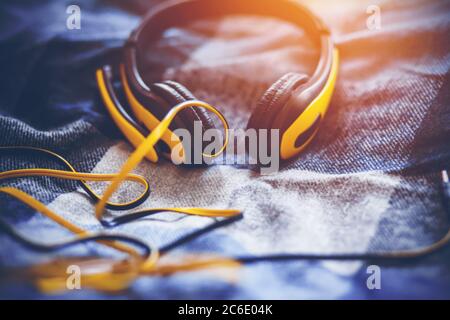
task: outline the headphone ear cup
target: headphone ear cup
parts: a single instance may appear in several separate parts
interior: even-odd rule
[[[202,123],[205,130],[213,128],[215,128],[214,122],[212,120],[209,114],[206,109],[200,108],[192,108],[187,110],[193,110]],[[186,101],[192,100],[196,100],[195,96],[186,87],[179,83],[174,81],[169,80],[164,82],[170,86],[178,91],[178,93],[184,97]]]
[[[185,87],[179,83],[174,81],[165,81],[161,83],[156,83],[151,86],[151,89],[165,100],[168,105],[167,113],[170,108],[185,101],[196,100],[195,96]],[[215,128],[214,124],[206,110],[199,108],[188,108],[180,112],[181,113],[176,117],[180,117],[183,123],[185,128],[192,132],[194,129],[194,121],[200,121],[204,130]]]
[[[248,122],[247,128],[262,129],[271,129],[271,125],[278,113],[282,111],[283,106],[286,104],[292,93],[297,87],[305,83],[310,79],[306,74],[292,73],[288,73],[275,82],[266,92],[259,101]]]
[[[203,136],[203,132],[208,129],[212,129],[216,127],[205,109],[191,107],[183,110],[173,119],[177,122],[177,128],[170,128],[173,130],[180,128],[186,128],[191,134],[192,139],[190,145],[189,151],[185,149],[188,163],[184,164],[191,165],[204,165],[203,161],[199,163],[194,162],[202,158],[203,149],[207,146],[208,142],[202,142],[202,148],[200,149],[196,147],[196,142],[197,144],[194,125],[196,121],[201,123],[202,129],[201,135]],[[164,107],[166,114],[174,106],[181,103],[192,100],[197,100],[189,90],[179,83],[172,81],[164,81],[164,82],[152,84],[149,89],[165,101]],[[182,121],[182,127],[178,123]]]

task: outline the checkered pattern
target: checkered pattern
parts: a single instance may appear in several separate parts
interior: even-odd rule
[[[180,248],[177,253],[210,252],[226,255],[309,252],[342,252],[408,248],[430,244],[446,232],[449,221],[440,201],[438,172],[450,164],[449,55],[450,7],[448,1],[429,1],[379,2],[382,16],[382,30],[367,30],[367,3],[352,1],[345,2],[319,1],[312,6],[332,27],[341,56],[341,66],[336,90],[329,111],[315,141],[301,156],[287,164],[276,175],[260,176],[248,168],[218,165],[199,169],[178,168],[166,162],[156,165],[143,161],[136,171],[150,180],[153,193],[143,207],[184,206],[231,207],[244,209],[244,220],[211,233]],[[145,11],[145,5],[139,1],[117,2],[78,1],[83,13],[82,30],[65,30],[65,1],[30,1],[25,5],[5,1],[0,6],[0,20],[5,27],[0,30],[0,64],[2,71],[0,102],[0,144],[45,147],[65,155],[79,171],[116,172],[132,150],[111,122],[98,96],[94,76],[95,68],[103,64],[120,62],[120,48]],[[181,28],[171,28],[157,43],[148,43],[148,67],[143,74],[146,81],[172,79],[183,83],[200,99],[210,102],[223,112],[233,128],[244,128],[251,111],[265,90],[282,75],[290,71],[311,73],[318,55],[306,33],[284,22],[238,15],[220,20],[202,20]],[[179,274],[168,278],[142,277],[122,297],[148,298],[449,298],[450,274],[449,262],[450,251],[446,250],[415,265],[382,266],[382,291],[369,291],[366,286],[366,265],[362,263],[312,262],[270,262],[244,267],[237,274],[239,281],[233,284],[206,272]],[[75,183],[43,178],[0,182],[18,187],[45,202],[54,210],[82,227],[94,230],[102,229],[93,216],[93,205]],[[117,228],[119,233],[132,234],[159,246],[211,222],[208,218],[186,217],[166,213]],[[71,233],[6,197],[0,197],[1,214],[29,237],[48,242],[69,237]],[[1,234],[0,264],[5,267],[26,265],[50,258],[27,251]],[[33,166],[54,167],[53,163],[44,159],[1,153],[0,170]],[[32,288],[3,279],[0,288],[1,297],[43,297]],[[108,298],[105,294],[84,291],[64,294],[63,298]],[[124,200],[140,190],[129,184],[116,195]],[[92,243],[71,251],[80,254],[104,249]]]

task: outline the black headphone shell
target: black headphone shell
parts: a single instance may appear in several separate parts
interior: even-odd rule
[[[266,92],[259,101],[248,122],[247,128],[260,129],[268,129],[272,128],[272,123],[289,99],[293,91],[301,85],[306,83],[309,79],[308,75],[296,73],[288,73],[275,82]]]

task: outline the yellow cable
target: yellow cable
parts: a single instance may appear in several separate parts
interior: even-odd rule
[[[10,147],[0,147],[0,150],[30,150],[45,153],[54,157],[65,164],[72,171],[57,170],[41,168],[31,169],[22,169],[0,172],[0,180],[32,176],[46,176],[71,180],[77,180],[81,182],[86,189],[88,189],[95,198],[99,201],[100,197],[95,193],[90,186],[86,184],[86,181],[111,181],[116,174],[105,174],[83,173],[77,172],[73,166],[64,158],[58,154],[49,150],[40,148],[24,146],[12,146]],[[123,180],[136,182],[144,186],[144,190],[140,196],[129,202],[123,203],[117,203],[107,202],[107,205],[111,205],[117,207],[117,208],[126,207],[134,203],[140,202],[146,195],[149,189],[149,185],[146,179],[140,175],[130,174]]]
[[[83,173],[77,172],[67,160],[55,153],[44,149],[29,147],[0,147],[0,149],[27,149],[45,152],[64,162],[71,171],[38,168],[34,169],[17,169],[4,172],[0,172],[0,180],[33,176],[45,176],[80,181],[99,201],[95,208],[95,214],[97,218],[101,218],[107,205],[126,206],[141,200],[145,196],[149,186],[144,177],[130,173],[153,147],[163,135],[179,111],[192,107],[202,107],[216,114],[223,123],[226,134],[224,144],[220,150],[215,154],[205,156],[214,157],[223,152],[228,142],[228,125],[224,117],[213,107],[206,103],[199,101],[188,101],[174,107],[154,130],[137,148],[131,155],[118,174],[105,174]],[[204,261],[193,261],[183,264],[158,267],[159,253],[156,249],[152,248],[150,256],[145,260],[141,259],[138,253],[132,248],[116,241],[98,241],[103,244],[130,255],[131,259],[128,268],[120,273],[109,271],[82,276],[84,285],[98,290],[111,291],[117,291],[126,288],[130,282],[141,274],[168,274],[180,271],[194,270],[207,267],[220,266],[234,267],[241,264],[231,259],[212,259]],[[26,204],[67,229],[81,237],[89,237],[89,232],[79,227],[55,213],[42,203],[19,189],[8,187],[2,187],[0,193],[7,194]],[[137,198],[130,202],[119,204],[107,202],[123,181],[132,181],[140,183],[145,187],[144,192]],[[163,208],[154,210],[161,210],[208,217],[229,217],[240,214],[239,210],[230,209],[188,208]],[[54,292],[65,288],[66,274],[55,273],[37,279],[37,283],[41,290],[48,292]],[[99,197],[84,181],[112,181],[104,193],[103,197]],[[38,273],[48,270],[48,265],[35,266],[34,271]],[[118,261],[111,261],[111,266],[115,265]]]
[[[127,262],[128,268],[119,272],[113,271],[107,271],[97,272],[93,274],[82,274],[81,280],[84,288],[90,288],[103,291],[114,292],[122,290],[128,287],[131,282],[141,275],[167,275],[179,272],[183,272],[214,267],[229,267],[234,268],[240,266],[240,263],[231,259],[223,258],[215,258],[194,260],[179,264],[173,264],[157,266],[159,258],[159,251],[155,248],[151,248],[151,254],[146,260],[142,260],[140,256],[134,249],[115,241],[99,241],[99,242],[122,252],[128,253],[132,259]],[[83,265],[83,261],[72,260],[64,265],[64,260],[60,260],[64,267],[57,270],[53,270],[48,267],[54,267],[55,261],[53,261],[49,264],[37,265],[32,268],[31,274],[37,276],[36,283],[40,290],[47,293],[59,292],[66,289],[67,274],[65,272],[70,264]],[[0,193],[5,193],[21,201],[72,232],[77,234],[81,237],[85,237],[89,236],[89,232],[79,227],[55,213],[42,203],[21,190],[10,187],[0,188]],[[110,265],[114,267],[118,262],[114,260],[109,260]]]
[[[0,187],[0,192],[7,194],[11,196],[24,203],[31,208],[41,213],[45,216],[59,224],[68,230],[80,236],[89,236],[89,232],[81,228],[57,214],[54,212],[41,202],[32,197],[26,193],[16,188],[8,187]],[[117,242],[101,241],[111,247],[120,251],[133,255],[138,255],[134,249],[130,249],[130,247]]]

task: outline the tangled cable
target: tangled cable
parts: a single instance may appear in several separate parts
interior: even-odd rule
[[[54,292],[66,289],[66,270],[68,266],[75,264],[83,266],[82,280],[83,286],[105,291],[116,292],[127,288],[133,280],[142,275],[166,275],[181,271],[193,270],[210,267],[236,267],[245,264],[267,261],[306,260],[360,260],[405,261],[427,256],[444,248],[450,241],[450,230],[438,241],[430,245],[409,250],[362,253],[324,254],[305,253],[293,254],[275,254],[260,256],[216,257],[197,257],[185,260],[181,263],[161,263],[159,258],[174,249],[206,233],[234,222],[244,217],[239,210],[229,209],[187,208],[156,208],[140,210],[110,219],[103,218],[105,209],[118,210],[126,210],[133,209],[140,205],[149,197],[150,191],[148,182],[144,177],[130,173],[158,141],[164,133],[177,113],[186,108],[199,106],[207,109],[218,115],[224,124],[227,133],[229,127],[222,115],[213,107],[201,101],[189,101],[174,107],[150,135],[137,147],[117,174],[80,173],[63,157],[49,150],[31,147],[0,147],[0,151],[40,152],[59,161],[68,170],[41,169],[20,169],[0,172],[0,180],[34,176],[45,176],[78,181],[83,189],[96,203],[95,214],[100,223],[105,227],[110,228],[164,211],[215,218],[220,217],[225,218],[184,236],[160,248],[153,247],[139,239],[123,235],[88,232],[55,213],[42,203],[21,190],[10,187],[0,187],[0,192],[15,198],[59,224],[78,236],[74,239],[64,242],[48,245],[34,242],[24,237],[0,218],[0,229],[26,247],[41,252],[52,252],[84,243],[97,242],[108,246],[128,255],[126,259],[99,258],[87,257],[75,259],[62,259],[34,266],[27,272],[44,292]],[[108,201],[123,181],[137,182],[144,186],[144,191],[132,201],[125,203],[115,203]],[[87,185],[86,181],[112,181],[102,196],[98,195]],[[227,139],[223,147],[217,155],[226,147]],[[141,254],[134,249],[140,248]]]
[[[50,245],[39,244],[31,241],[18,233],[5,222],[0,219],[0,229],[19,242],[29,248],[39,251],[51,252],[80,244],[94,241],[99,242],[129,255],[127,260],[108,260],[109,266],[107,271],[83,275],[83,283],[95,289],[116,291],[126,288],[133,279],[142,274],[168,274],[179,271],[216,266],[238,266],[239,262],[226,258],[216,258],[196,259],[180,264],[158,266],[159,256],[190,240],[204,233],[242,218],[241,211],[233,209],[186,208],[155,208],[142,210],[108,220],[103,217],[105,209],[118,210],[127,210],[135,208],[140,205],[149,197],[150,191],[148,182],[144,177],[130,173],[142,160],[147,153],[152,149],[170,125],[177,113],[189,107],[203,107],[217,115],[224,125],[226,134],[226,138],[223,147],[214,156],[218,156],[225,148],[228,141],[228,125],[222,114],[209,104],[199,101],[189,101],[175,106],[141,144],[137,147],[117,174],[80,173],[63,157],[51,151],[39,148],[22,146],[14,147],[0,147],[0,151],[40,152],[57,160],[68,170],[59,170],[38,168],[34,169],[19,169],[0,172],[0,180],[34,176],[44,176],[78,181],[83,189],[96,202],[95,215],[103,226],[112,227],[164,211],[215,218],[222,217],[227,218],[212,224],[202,230],[196,231],[179,239],[159,250],[135,238],[121,235],[93,234],[77,226],[54,212],[42,203],[21,190],[10,187],[0,187],[0,192],[13,197],[46,216],[77,235],[77,238],[61,243]],[[49,264],[33,267],[31,274],[38,276],[37,283],[45,291],[49,292],[64,289],[66,276],[62,269],[49,268]],[[108,201],[124,181],[131,181],[139,183],[144,186],[144,192],[132,201],[125,203],[113,203]],[[85,181],[112,181],[100,198]],[[144,250],[140,255],[135,249],[129,246],[131,244]],[[61,260],[59,265],[66,266],[69,261],[65,263]],[[116,272],[119,265],[120,273]]]

